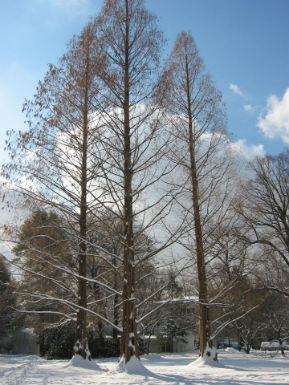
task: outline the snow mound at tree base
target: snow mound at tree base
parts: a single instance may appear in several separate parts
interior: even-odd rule
[[[129,362],[125,363],[125,358],[126,357],[122,356],[117,366],[116,371],[117,372],[124,372],[130,374],[139,375],[147,377],[148,376],[152,376],[152,374],[142,363],[137,357],[133,356],[130,358]]]
[[[214,361],[212,358],[204,357],[199,357],[199,358],[188,365],[187,364],[187,368],[194,368],[206,366],[221,367],[220,363],[218,361]]]
[[[215,348],[211,348],[207,346],[207,347],[204,353],[204,356],[199,358],[191,363],[186,367],[190,368],[194,368],[198,367],[207,366],[219,367],[221,366],[220,364],[217,360],[217,352]]]
[[[102,370],[96,362],[90,361],[87,359],[83,359],[83,357],[78,354],[75,354],[69,362],[68,366],[86,369],[97,370],[102,371]]]

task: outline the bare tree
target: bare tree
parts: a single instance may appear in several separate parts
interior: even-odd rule
[[[289,224],[288,220],[289,216],[289,150],[275,157],[269,156],[261,158],[257,158],[255,162],[251,164],[253,172],[253,177],[244,187],[242,191],[242,199],[237,208],[245,221],[246,231],[244,238],[249,245],[256,245],[263,246],[270,249],[273,256],[279,255],[279,263],[289,267]]]
[[[69,45],[67,53],[61,58],[58,65],[49,65],[49,69],[43,81],[39,83],[34,99],[25,103],[23,109],[26,113],[28,126],[27,131],[16,133],[12,131],[9,137],[7,146],[11,157],[11,163],[4,166],[4,172],[10,180],[10,188],[22,193],[25,199],[36,201],[38,205],[54,209],[67,219],[66,227],[77,238],[78,284],[78,304],[74,353],[90,359],[87,343],[86,330],[86,310],[87,305],[86,282],[87,228],[87,215],[89,211],[95,210],[94,202],[91,195],[96,189],[95,182],[97,171],[97,166],[93,156],[92,145],[97,127],[92,114],[96,109],[99,90],[96,73],[100,65],[104,63],[99,47],[96,29],[94,23],[89,23],[80,34],[72,39]]]
[[[102,102],[103,106],[100,114],[105,126],[101,134],[100,154],[105,152],[106,160],[102,163],[104,176],[102,186],[107,195],[102,201],[106,210],[110,210],[122,225],[114,228],[114,234],[122,248],[118,258],[123,270],[122,309],[121,361],[127,363],[133,355],[139,357],[137,325],[142,323],[145,315],[138,318],[139,310],[152,297],[151,293],[146,300],[137,298],[137,270],[149,260],[173,242],[174,233],[167,234],[163,225],[164,219],[171,209],[173,198],[165,187],[164,179],[171,170],[171,164],[163,161],[167,148],[168,137],[156,105],[152,103],[155,91],[156,73],[159,63],[159,53],[163,40],[156,24],[156,18],[145,9],[142,0],[107,0],[100,16],[96,21],[101,31],[104,52],[107,59],[107,65],[100,75],[104,89]],[[147,235],[154,242],[153,249],[148,241]],[[156,239],[155,234],[157,230],[160,236]]]
[[[224,192],[220,193],[220,184],[226,190],[226,183],[224,179],[227,167],[221,154],[225,149],[226,142],[224,116],[221,96],[215,88],[209,76],[204,73],[204,68],[193,38],[190,34],[182,32],[177,39],[173,50],[166,64],[160,84],[163,93],[163,104],[169,114],[168,119],[172,128],[170,133],[174,138],[174,145],[172,149],[171,157],[184,171],[187,178],[183,184],[183,191],[189,198],[192,205],[198,277],[200,332],[200,355],[203,357],[207,343],[211,346],[209,313],[206,268],[206,256],[204,227],[211,222],[216,214],[223,210]],[[190,205],[181,203],[185,211],[190,211]]]

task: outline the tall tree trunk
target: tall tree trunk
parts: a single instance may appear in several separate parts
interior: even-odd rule
[[[124,225],[124,237],[125,241],[124,250],[124,271],[123,294],[123,304],[122,325],[123,331],[121,339],[120,353],[125,359],[126,364],[132,356],[139,357],[139,351],[137,335],[137,329],[135,320],[136,316],[135,301],[134,295],[135,289],[134,247],[133,220],[132,185],[131,149],[130,136],[130,89],[129,85],[130,81],[129,76],[129,19],[128,0],[125,0],[126,14],[125,47],[124,82],[124,100],[123,104],[124,120]]]
[[[198,280],[199,298],[199,323],[200,345],[200,356],[203,356],[206,348],[207,343],[212,344],[210,337],[210,325],[208,303],[206,272],[204,252],[203,247],[203,241],[202,226],[200,216],[199,191],[196,160],[195,153],[195,141],[193,129],[193,121],[191,105],[191,100],[189,82],[189,77],[188,60],[186,55],[186,79],[187,107],[188,119],[189,141],[190,163],[190,167],[192,190],[192,199],[193,203],[194,217],[197,261]]]
[[[89,49],[88,47],[86,60],[85,87],[84,99],[83,116],[82,141],[82,149],[81,190],[80,214],[79,221],[79,232],[80,240],[78,258],[78,273],[80,277],[86,277],[87,273],[87,246],[86,242],[87,232],[87,173],[88,127],[88,93],[89,71]],[[87,284],[85,279],[79,278],[78,281],[78,303],[79,307],[77,314],[75,340],[74,353],[80,355],[85,359],[91,360],[90,351],[89,353],[87,338],[87,313],[85,309],[87,308]]]

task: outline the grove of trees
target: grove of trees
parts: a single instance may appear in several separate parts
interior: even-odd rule
[[[140,358],[139,332],[153,331],[162,319],[171,341],[177,336],[185,338],[185,330],[197,320],[200,340],[200,356],[209,355],[215,338],[226,330],[233,331],[248,351],[257,338],[276,338],[281,341],[288,335],[289,229],[289,151],[275,157],[267,156],[254,160],[246,177],[238,175],[226,126],[226,117],[221,95],[206,71],[191,33],[181,32],[169,57],[163,62],[161,50],[164,41],[156,19],[145,7],[143,0],[105,0],[101,12],[84,27],[80,34],[72,38],[65,53],[55,65],[50,65],[33,98],[24,104],[28,127],[18,132],[12,130],[8,135],[7,144],[10,160],[1,170],[7,181],[5,188],[13,192],[29,214],[14,234],[14,260],[10,263],[21,272],[21,278],[11,286],[15,295],[9,308],[22,312],[40,333],[46,328],[74,326],[73,355],[91,360],[87,334],[92,330],[103,338],[103,328],[110,326],[114,340],[119,346],[121,366],[127,364],[132,357]],[[4,265],[1,280],[4,286],[10,281]],[[188,313],[184,306],[184,297],[193,306]],[[266,333],[259,333],[260,326]]]

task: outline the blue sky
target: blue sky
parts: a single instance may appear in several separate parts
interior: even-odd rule
[[[164,48],[164,55],[171,50],[178,33],[183,30],[190,31],[194,37],[206,67],[217,87],[222,93],[226,106],[228,118],[228,127],[237,148],[249,158],[256,154],[269,153],[275,155],[289,146],[289,0],[146,0],[147,8],[157,16],[167,42]],[[67,42],[74,33],[78,33],[88,20],[99,11],[103,0],[0,0],[0,127],[0,164],[6,159],[3,151],[6,129],[23,129],[25,117],[21,114],[21,107],[25,98],[31,98],[38,82],[44,75],[49,62],[56,63],[58,57],[65,52]]]

